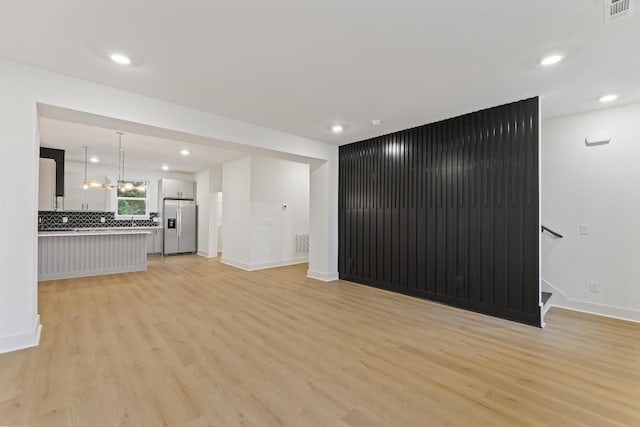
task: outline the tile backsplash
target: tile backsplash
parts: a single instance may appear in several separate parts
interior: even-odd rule
[[[38,231],[78,228],[97,228],[132,227],[132,219],[115,219],[115,212],[93,211],[38,211]],[[160,226],[160,223],[153,222],[153,218],[158,217],[158,213],[152,211],[147,218],[137,218],[133,220],[133,225],[138,227],[149,226]],[[67,223],[63,222],[63,217],[67,217]],[[101,218],[105,218],[105,223],[101,222]]]

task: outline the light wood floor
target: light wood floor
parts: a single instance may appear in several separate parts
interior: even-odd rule
[[[547,315],[547,329],[542,330],[345,282],[325,283],[305,278],[305,265],[247,273],[201,257],[185,256],[152,259],[147,272],[41,283],[39,291],[43,332],[41,346],[0,356],[0,425],[59,426],[194,426],[279,425],[302,426],[551,425],[640,426],[640,325],[554,309]]]

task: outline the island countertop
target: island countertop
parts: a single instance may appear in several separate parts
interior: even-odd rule
[[[116,228],[93,228],[95,229],[87,228],[75,229],[53,230],[46,230],[38,231],[38,237],[78,236],[93,236],[98,235],[139,234],[150,234],[152,230],[158,230],[162,228],[158,227],[118,227]]]

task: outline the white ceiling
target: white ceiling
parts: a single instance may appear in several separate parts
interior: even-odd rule
[[[405,0],[383,1],[357,0],[241,0],[195,1],[121,0],[107,1],[67,0],[49,1],[23,0],[2,3],[0,18],[0,56],[32,64],[77,77],[336,144],[350,142],[535,95],[543,96],[543,116],[551,117],[602,108],[596,98],[608,92],[620,93],[618,104],[640,101],[640,56],[635,52],[640,38],[640,12],[611,24],[604,24],[603,0],[468,0],[446,1]],[[553,68],[541,68],[536,61],[549,52],[566,53],[566,60]],[[115,50],[132,56],[132,66],[118,66],[107,58]],[[348,127],[341,136],[332,135],[327,128],[337,121]],[[382,126],[372,127],[370,119],[383,119]]]
[[[141,134],[127,132],[122,137],[123,149],[125,153],[125,168],[130,169],[137,169],[161,171],[161,167],[166,164],[172,172],[194,173],[210,167],[215,164],[223,163],[247,155],[245,153],[217,148],[210,144],[198,144],[190,143]],[[112,167],[116,170],[118,163],[118,137],[116,130],[44,117],[40,117],[40,146],[65,150],[65,160],[72,161],[84,162],[85,158],[83,145],[88,147],[88,157],[96,156],[99,160],[99,164]],[[187,157],[179,154],[182,149],[188,149],[190,153]]]

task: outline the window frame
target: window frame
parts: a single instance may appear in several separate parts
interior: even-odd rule
[[[137,219],[149,219],[150,212],[149,205],[149,191],[150,189],[149,180],[139,179],[123,179],[125,180],[116,181],[115,196],[115,203],[114,216],[116,220]],[[146,186],[145,197],[118,197],[118,187],[121,182],[126,182],[137,183],[142,182]],[[119,214],[119,200],[145,200],[145,214],[134,215],[126,214]]]

